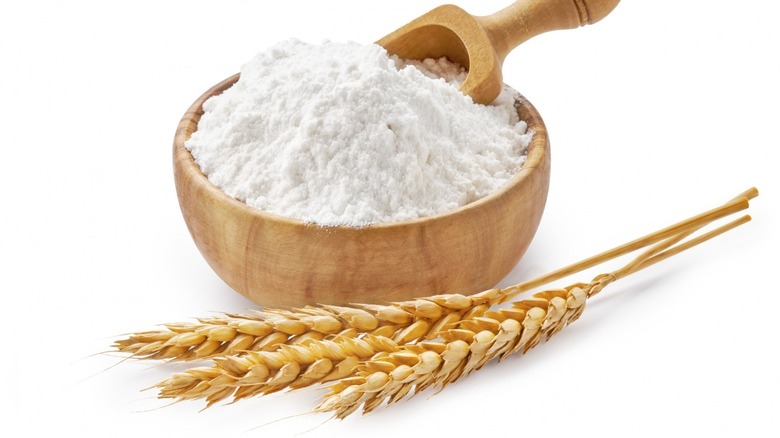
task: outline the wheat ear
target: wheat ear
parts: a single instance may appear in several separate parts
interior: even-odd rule
[[[273,352],[248,352],[244,355],[215,358],[213,366],[194,368],[175,374],[170,378],[158,384],[160,398],[189,399],[206,399],[208,406],[232,396],[234,401],[253,396],[267,394],[288,388],[294,389],[341,379],[340,385],[350,381],[356,369],[362,369],[367,366],[375,368],[389,355],[407,359],[411,351],[418,353],[441,344],[432,342],[415,343],[401,345],[386,337],[370,335],[364,335],[359,338],[343,337],[339,336],[332,340],[313,340],[303,345],[283,345]],[[436,336],[444,336],[450,334],[461,337],[469,330],[489,324],[497,318],[503,321],[509,315],[522,321],[530,303],[537,307],[548,304],[536,297],[560,295],[558,290],[535,294],[534,300],[526,300],[513,304],[515,308],[469,316],[452,324],[457,329],[443,328]],[[531,311],[529,318],[539,317],[538,311]],[[579,316],[578,311],[569,316]]]
[[[182,323],[166,324],[164,330],[141,332],[115,342],[112,347],[119,352],[127,353],[136,358],[174,360],[178,361],[197,360],[241,354],[247,351],[274,351],[284,344],[303,345],[311,341],[327,340],[339,337],[353,337],[359,334],[367,334],[389,338],[401,343],[411,342],[429,337],[446,325],[468,316],[485,313],[500,292],[499,288],[469,296],[454,294],[446,294],[384,305],[374,304],[356,304],[351,307],[327,305],[306,307],[292,310],[272,309],[241,315],[229,314],[219,317],[197,319],[198,323]]]
[[[318,412],[334,412],[337,418],[344,418],[362,407],[364,412],[370,412],[386,401],[390,404],[431,387],[442,387],[480,368],[492,360],[500,359],[517,352],[524,354],[544,340],[548,340],[581,316],[588,299],[616,280],[649,266],[725,232],[750,220],[750,216],[746,216],[671,249],[664,250],[688,236],[675,236],[651,249],[624,267],[612,273],[598,276],[591,283],[574,285],[564,289],[535,293],[532,298],[513,302],[511,308],[488,312],[484,316],[461,320],[455,327],[443,331],[440,335],[442,342],[424,342],[402,346],[396,351],[380,352],[360,365],[353,376],[344,378],[329,387],[330,391],[314,410]]]
[[[296,346],[282,345],[276,352],[249,352],[244,356],[217,358],[214,366],[194,369],[179,373],[157,385],[161,398],[190,399],[205,398],[209,405],[232,396],[234,400],[271,393],[288,387],[295,388],[341,379],[336,388],[358,381],[366,376],[348,377],[355,366],[374,368],[385,361],[389,353],[393,358],[409,359],[411,353],[420,354],[420,348],[444,351],[439,343],[401,344],[383,336],[365,335],[359,340],[343,335],[327,341],[315,340]],[[584,298],[595,294],[612,281],[647,267],[713,237],[747,221],[748,216],[714,231],[669,249],[694,231],[687,230],[655,245],[621,269],[598,277],[588,285],[578,284],[563,290],[554,290],[538,293],[530,300],[523,300],[513,304],[513,308],[470,315],[450,324],[437,333],[437,337],[462,341],[485,340],[474,336],[489,327],[497,331],[504,320],[513,319],[527,328],[535,321],[545,317],[541,333],[548,337],[557,332],[580,315],[584,307]],[[541,339],[536,332],[527,332],[514,340],[512,348],[498,351],[505,355],[520,349],[527,351]],[[468,373],[496,356],[483,356],[478,360],[473,357],[465,369]],[[399,390],[405,394],[413,387],[424,388],[429,384],[416,381]],[[555,327],[547,329],[552,322],[556,323]]]
[[[340,336],[347,337],[365,333],[389,338],[401,344],[434,338],[444,328],[462,319],[481,315],[494,305],[508,301],[520,294],[676,235],[694,231],[718,219],[748,207],[748,200],[758,195],[756,188],[751,188],[719,207],[610,250],[539,277],[505,289],[493,289],[469,296],[454,294],[439,295],[388,304],[357,304],[350,306],[309,306],[299,309],[272,309],[245,315],[228,314],[224,316],[198,319],[198,323],[183,323],[167,324],[164,330],[141,332],[115,342],[112,347],[116,350],[136,358],[178,360],[197,360],[241,354],[246,351],[274,351],[284,344],[303,345],[312,340],[327,340]]]
[[[394,341],[381,336],[365,335],[360,338],[339,337],[333,340],[313,340],[305,345],[282,345],[278,350],[271,352],[248,352],[243,355],[214,358],[215,366],[193,368],[177,374],[155,386],[160,389],[159,398],[191,399],[206,399],[208,406],[232,396],[235,401],[252,396],[269,394],[287,388],[301,388],[317,383],[339,380],[352,374],[359,363],[370,358],[378,352],[396,351],[399,347]]]

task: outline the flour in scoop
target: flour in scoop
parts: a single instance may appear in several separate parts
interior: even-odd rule
[[[242,67],[240,81],[224,92],[205,101],[197,130],[185,144],[208,179],[225,193],[253,207],[274,214],[322,225],[363,226],[425,217],[453,210],[497,191],[519,170],[532,135],[514,109],[514,95],[507,88],[492,106],[477,105],[457,90],[466,75],[462,68],[444,59],[405,63],[376,45],[327,42],[315,45],[293,40],[276,44]]]

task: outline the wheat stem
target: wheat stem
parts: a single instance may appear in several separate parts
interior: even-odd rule
[[[710,210],[632,241],[536,278],[506,289],[506,293],[501,293],[502,297],[499,302],[505,302],[524,292],[528,291],[561,279],[616,258],[676,236],[688,231],[693,232],[717,220],[748,208],[749,200],[758,196],[757,188],[750,188],[719,207]]]
[[[752,219],[748,214],[739,218],[717,228],[657,254],[640,261],[628,269],[624,268],[618,271],[612,272],[616,277],[621,278],[639,271],[693,247],[733,229],[748,222]]]

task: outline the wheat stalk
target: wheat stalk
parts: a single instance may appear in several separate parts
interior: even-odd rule
[[[359,339],[342,336],[326,341],[314,340],[302,345],[282,345],[276,352],[249,352],[245,355],[217,358],[213,367],[196,368],[179,373],[157,385],[161,398],[188,399],[206,399],[208,406],[232,396],[235,401],[252,396],[268,394],[287,388],[295,389],[336,380],[328,397],[316,410],[334,410],[339,418],[346,416],[363,403],[367,412],[388,399],[392,402],[402,398],[414,388],[418,392],[432,385],[444,385],[479,368],[492,359],[530,350],[542,339],[548,339],[581,315],[587,298],[599,292],[610,283],[709,239],[747,221],[747,216],[714,231],[669,249],[691,233],[687,231],[659,243],[619,270],[599,276],[588,284],[577,284],[564,289],[556,289],[534,294],[532,298],[514,302],[511,308],[485,312],[460,319],[437,332],[436,336],[446,341],[399,344],[384,336],[364,335]],[[385,382],[381,393],[372,389],[381,382]],[[360,392],[360,397],[354,399],[356,391]]]
[[[281,309],[270,309],[243,315],[229,314],[219,317],[197,319],[199,323],[182,323],[166,324],[163,330],[141,332],[115,342],[112,347],[117,351],[135,358],[174,360],[178,361],[197,360],[243,354],[247,351],[274,351],[282,345],[304,345],[308,342],[368,334],[389,338],[400,344],[433,339],[444,328],[461,320],[484,314],[491,306],[508,301],[522,293],[654,243],[697,230],[713,221],[748,207],[748,201],[759,193],[753,188],[741,194],[722,206],[633,241],[535,279],[504,289],[493,289],[469,296],[454,294],[439,295],[388,304],[355,304],[350,307],[326,305],[287,310]]]
[[[354,375],[343,379],[330,386],[322,402],[315,408],[314,412],[333,412],[337,418],[342,419],[358,410],[362,405],[364,414],[370,412],[385,402],[391,404],[431,387],[443,388],[450,383],[479,369],[492,360],[500,360],[514,353],[526,353],[543,341],[547,341],[581,316],[587,300],[618,279],[643,269],[747,222],[751,217],[746,216],[671,249],[665,250],[686,237],[690,232],[682,233],[652,248],[624,267],[611,273],[598,276],[591,283],[573,285],[568,288],[537,293],[530,299],[513,302],[511,308],[488,312],[483,316],[462,320],[453,328],[447,329],[440,334],[442,342],[424,342],[402,346],[396,351],[380,352],[358,366]]]
[[[197,324],[168,324],[165,330],[139,333],[115,344],[118,349],[139,357],[185,360],[202,357],[213,357],[214,366],[188,369],[158,384],[159,397],[179,400],[205,399],[208,406],[231,397],[235,400],[335,381],[322,403],[314,409],[318,412],[334,412],[336,417],[343,418],[359,409],[369,412],[386,401],[391,403],[430,387],[443,387],[494,360],[518,352],[525,353],[542,341],[550,338],[581,315],[587,300],[612,282],[681,252],[750,220],[745,216],[713,231],[680,243],[701,228],[716,220],[748,207],[748,200],[758,195],[751,189],[720,207],[598,255],[510,288],[490,290],[470,297],[459,295],[441,295],[385,305],[315,306],[289,310],[268,310],[251,314],[199,319]],[[622,268],[595,278],[592,282],[533,294],[531,298],[513,302],[510,308],[491,310],[491,306],[506,302],[519,293],[646,246],[651,247]]]

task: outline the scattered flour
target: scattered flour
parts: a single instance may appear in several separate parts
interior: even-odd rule
[[[314,45],[292,40],[275,45],[242,67],[240,80],[227,91],[206,101],[198,129],[185,144],[210,182],[231,196],[263,211],[322,225],[362,226],[424,217],[453,210],[496,191],[512,177],[522,165],[531,136],[524,121],[518,120],[512,92],[506,89],[492,106],[477,105],[456,89],[466,76],[461,68],[445,59],[405,62],[389,55],[378,45],[326,43]]]

